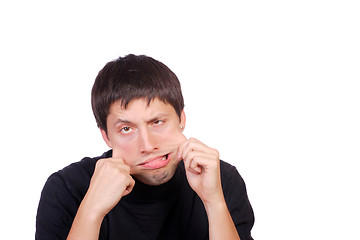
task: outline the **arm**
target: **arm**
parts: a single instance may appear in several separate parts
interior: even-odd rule
[[[217,203],[206,204],[205,207],[208,216],[209,226],[209,239],[240,239],[226,204],[225,200]]]
[[[67,240],[83,239],[98,239],[101,225],[103,219],[108,212],[120,201],[121,197],[130,193],[135,183],[134,179],[130,175],[130,169],[120,158],[112,158],[108,159],[102,159],[97,162],[93,176],[92,176],[89,188],[84,198],[81,203],[72,225]]]
[[[235,240],[240,239],[233,221],[227,207],[224,197],[221,184],[219,152],[216,150],[208,147],[202,143],[195,139],[190,139],[180,145],[178,151],[178,158],[183,159],[185,166],[187,178],[191,187],[201,199],[205,207],[207,213],[209,225],[209,239],[213,240],[222,239],[233,239]]]
[[[87,203],[87,201],[84,197],[84,199],[81,203],[67,238],[68,240],[75,239],[84,239],[93,240],[91,239],[97,240],[99,236],[100,229],[103,218],[104,217],[98,216],[95,215],[97,214],[92,214],[92,212],[89,207]]]

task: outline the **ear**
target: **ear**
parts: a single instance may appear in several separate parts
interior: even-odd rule
[[[181,130],[182,132],[185,128],[186,122],[186,116],[184,110],[183,110],[180,117],[180,124]]]
[[[100,129],[102,137],[105,142],[108,146],[110,148],[112,148],[112,144],[107,135],[106,131],[104,129]]]

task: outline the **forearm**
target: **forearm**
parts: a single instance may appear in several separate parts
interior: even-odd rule
[[[89,240],[96,240],[99,238],[99,234],[101,225],[103,218],[103,217],[93,214],[93,211],[90,210],[87,205],[86,201],[83,200],[83,201],[80,206],[77,213],[72,225],[71,229],[67,238],[67,240],[80,240],[84,239]]]
[[[82,239],[90,240],[94,239],[95,240],[99,238],[100,228],[103,220],[106,215],[120,201],[121,197],[126,195],[131,192],[132,188],[134,187],[135,181],[130,174],[130,167],[124,163],[121,158],[110,158],[108,159],[101,159],[97,161],[94,173],[91,179],[89,188],[79,207],[68,236],[67,240],[84,240]]]
[[[240,240],[237,231],[230,214],[227,207],[225,200],[219,202],[206,204],[205,205],[209,223],[209,240],[221,240],[225,239],[234,240]]]

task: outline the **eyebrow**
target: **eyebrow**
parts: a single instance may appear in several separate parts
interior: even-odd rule
[[[148,123],[153,122],[160,119],[168,116],[168,114],[164,113],[158,113],[160,114],[156,115],[148,121],[146,122]]]
[[[118,118],[115,122],[114,125],[115,126],[119,124],[127,124],[131,125],[134,124],[130,121]]]
[[[168,116],[168,114],[166,113],[160,113],[156,115],[147,121],[145,122],[150,123],[160,119]],[[115,121],[114,126],[115,126],[119,124],[124,124],[135,125],[134,123],[128,120],[119,118]]]

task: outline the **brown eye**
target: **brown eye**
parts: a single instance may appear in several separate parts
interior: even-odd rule
[[[155,125],[160,125],[165,121],[159,120],[157,120],[153,122],[153,125],[157,126]]]
[[[132,130],[132,128],[127,126],[125,127],[124,127],[119,131],[123,134],[127,134],[131,132]]]

